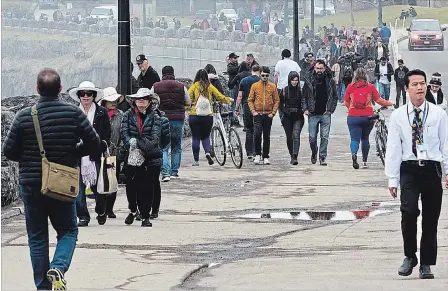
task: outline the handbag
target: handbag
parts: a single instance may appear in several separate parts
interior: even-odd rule
[[[60,201],[71,202],[75,200],[78,194],[79,186],[79,168],[74,168],[48,161],[43,145],[42,136],[38,116],[37,106],[35,104],[31,109],[31,113],[39,147],[40,154],[42,158],[42,183],[41,192],[43,195]]]
[[[209,99],[204,96],[205,95],[200,94],[196,103],[196,114],[199,116],[207,116],[211,114],[212,112],[212,111]]]
[[[118,183],[116,175],[116,156],[110,156],[109,148],[107,148],[107,154],[106,158],[102,153],[101,160],[101,165],[97,185],[97,194],[110,194],[114,193],[118,191]]]

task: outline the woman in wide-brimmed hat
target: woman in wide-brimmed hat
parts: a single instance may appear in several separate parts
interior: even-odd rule
[[[165,116],[158,108],[160,100],[157,94],[151,94],[150,90],[146,88],[140,88],[136,94],[128,95],[127,99],[131,107],[123,116],[121,127],[121,137],[123,141],[123,146],[128,152],[125,160],[126,168],[125,172],[126,178],[126,193],[130,212],[124,222],[129,225],[132,224],[137,215],[137,207],[139,211],[142,219],[142,226],[151,228],[150,213],[152,207],[152,217],[157,218],[161,194],[159,177],[162,163],[162,149],[166,147],[170,141],[170,130],[169,121]]]
[[[116,156],[116,168],[117,180],[119,180],[119,177],[123,160],[122,151],[121,149],[122,145],[120,133],[120,129],[122,118],[124,113],[117,106],[123,102],[124,98],[122,95],[118,94],[115,88],[111,87],[103,88],[103,96],[99,103],[102,107],[106,108],[108,117],[111,125],[111,136],[109,146],[110,156]],[[116,218],[113,209],[116,199],[116,192],[109,195],[107,199],[106,211],[108,218]]]
[[[76,203],[77,214],[79,221],[78,226],[83,227],[88,226],[90,219],[90,215],[87,206],[86,199],[86,195],[92,194],[95,196],[96,204],[95,210],[98,215],[97,218],[99,224],[104,225],[107,217],[106,213],[107,195],[98,195],[96,188],[99,172],[101,160],[101,152],[90,155],[82,157],[81,162],[81,175],[79,192]],[[101,148],[102,153],[106,150],[110,140],[111,134],[111,127],[106,108],[99,106],[98,103],[103,96],[102,90],[98,88],[90,81],[84,81],[76,88],[71,89],[69,92],[70,97],[79,103],[79,107],[86,115],[88,120],[92,125],[102,141]]]

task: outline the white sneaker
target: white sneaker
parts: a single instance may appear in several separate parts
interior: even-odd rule
[[[261,156],[260,155],[256,155],[254,159],[254,164],[255,164],[259,165],[261,161]]]
[[[367,162],[363,162],[362,165],[363,170],[364,169],[367,169],[368,167]]]
[[[169,177],[172,179],[179,179],[179,175],[177,174],[173,174]]]
[[[264,158],[263,163],[266,165],[270,165],[270,162],[268,158]]]
[[[170,176],[166,176],[162,178],[162,182],[167,182],[171,180]]]

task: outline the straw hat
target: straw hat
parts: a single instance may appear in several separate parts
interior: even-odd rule
[[[113,87],[108,87],[103,89],[103,96],[100,102],[106,101],[107,102],[115,102],[120,103],[122,102],[124,98],[122,95],[118,94],[115,88]]]
[[[69,94],[72,99],[78,102],[80,102],[80,99],[77,94],[79,90],[80,91],[93,91],[97,94],[94,100],[95,103],[99,102],[102,98],[103,94],[101,89],[95,87],[94,83],[93,83],[89,81],[84,81],[80,83],[80,85],[76,88],[74,88],[69,91]]]

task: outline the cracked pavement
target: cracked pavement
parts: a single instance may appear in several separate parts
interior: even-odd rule
[[[69,289],[94,290],[272,290],[283,289],[306,290],[424,290],[443,290],[448,286],[448,215],[444,204],[439,224],[439,264],[433,268],[436,279],[431,281],[418,280],[418,269],[409,277],[398,277],[397,270],[403,258],[398,201],[394,201],[387,192],[387,182],[379,159],[372,150],[369,161],[370,168],[354,170],[351,165],[345,107],[338,106],[333,121],[329,146],[328,166],[311,165],[307,125],[303,129],[298,167],[290,165],[283,130],[277,117],[273,123],[271,166],[256,166],[245,160],[242,170],[235,169],[229,160],[224,167],[207,165],[203,155],[200,167],[191,168],[192,156],[190,147],[184,151],[182,167],[180,171],[181,179],[162,184],[162,200],[160,216],[152,228],[142,228],[138,222],[126,227],[124,220],[128,212],[124,188],[120,189],[115,208],[118,219],[109,219],[104,227],[97,224],[92,204],[90,210],[93,219],[88,227],[79,229],[79,239],[70,270],[66,276]],[[34,290],[24,218],[20,215],[2,221],[2,290]],[[243,214],[260,213],[314,211],[337,211],[341,210],[390,210],[391,213],[350,221],[317,221],[267,218],[253,219],[240,218]],[[54,250],[56,233],[50,229],[51,254]]]

